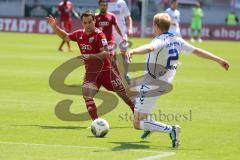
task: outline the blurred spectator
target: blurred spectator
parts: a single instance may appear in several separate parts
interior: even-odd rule
[[[239,21],[237,16],[234,11],[231,11],[225,19],[226,24],[230,26],[234,26],[238,25],[238,23]]]
[[[68,33],[71,31],[71,18],[73,7],[73,3],[72,5],[71,1],[67,0],[63,0],[63,1],[59,3],[58,7],[58,11],[60,14],[60,27]],[[58,50],[61,51],[63,51],[63,46],[66,42],[67,44],[69,52],[70,51],[72,51],[72,49],[70,45],[70,42],[68,42],[62,41],[60,45]]]
[[[180,11],[178,9],[178,0],[171,0],[171,4],[170,8],[166,9],[166,11],[165,12],[170,16],[171,20],[171,24],[169,30],[169,32],[181,37],[180,29],[179,25],[180,21]]]
[[[201,36],[202,24],[203,10],[202,12],[201,6],[199,2],[196,2],[195,8],[194,6],[192,9],[192,14],[191,29],[191,42],[194,42],[195,41],[194,38],[195,33],[197,32],[197,37],[199,42],[202,42]]]

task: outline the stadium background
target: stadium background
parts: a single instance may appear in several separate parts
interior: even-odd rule
[[[43,18],[44,17],[50,14],[56,15],[56,6],[61,1],[57,0],[0,0],[0,32],[13,32],[48,33],[52,33],[52,30],[47,24]],[[225,18],[229,12],[234,10],[239,17],[240,13],[240,0],[200,0],[204,12],[203,25],[203,39],[229,40],[233,40],[237,41],[240,40],[240,35],[239,26],[230,27],[225,25]],[[126,1],[131,11],[131,15],[134,23],[133,28],[134,36],[139,37],[152,36],[151,22],[153,15],[158,12],[163,12],[169,5],[169,0],[126,0]],[[188,38],[190,34],[191,10],[193,5],[195,4],[196,0],[179,0],[179,9],[181,13],[181,33],[184,38]],[[98,0],[72,0],[76,11],[79,13],[81,13],[88,9],[96,10],[98,4]],[[73,30],[79,27],[81,23],[75,19],[73,21]]]

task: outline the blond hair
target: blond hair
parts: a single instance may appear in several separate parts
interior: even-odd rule
[[[159,13],[155,15],[153,19],[154,26],[155,24],[160,30],[164,32],[164,31],[168,31],[170,26],[171,20],[170,16],[166,13]]]

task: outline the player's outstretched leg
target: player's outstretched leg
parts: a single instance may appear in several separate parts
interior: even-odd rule
[[[172,126],[159,122],[149,118],[149,114],[145,113],[142,113],[135,111],[134,116],[134,120],[133,124],[135,129],[140,129],[145,131],[156,132],[160,132],[169,133],[172,141],[172,146],[173,148],[177,148],[179,145],[180,140],[179,139],[180,128],[178,125]]]
[[[98,118],[97,112],[97,108],[93,99],[93,98],[98,91],[98,89],[94,84],[90,83],[84,83],[82,87],[83,97],[85,101],[86,106],[89,114],[92,120],[94,120]]]
[[[140,138],[143,139],[147,139],[145,138],[149,137],[152,132],[150,131],[144,131],[144,133],[142,134]]]

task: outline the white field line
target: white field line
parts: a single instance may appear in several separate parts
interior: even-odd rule
[[[175,152],[160,152],[162,153],[154,156],[149,156],[142,158],[136,159],[139,160],[151,160],[160,159],[164,157],[167,157],[172,156],[176,154]]]
[[[34,143],[16,142],[0,142],[0,144],[7,145],[22,145],[29,146],[46,147],[55,147],[72,148],[90,149],[107,150],[111,150],[110,148],[102,147],[83,146],[71,145],[53,144],[40,144]],[[141,158],[135,160],[151,160],[160,159],[164,157],[172,156],[176,154],[175,152],[164,152],[151,150],[135,149],[118,148],[117,150],[122,150],[132,152],[144,152],[153,153],[157,153],[157,155],[152,156],[148,156]]]

